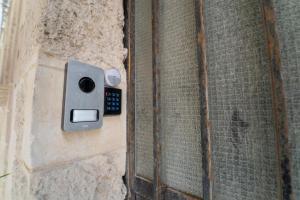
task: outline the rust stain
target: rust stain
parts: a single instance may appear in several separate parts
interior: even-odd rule
[[[212,172],[212,158],[211,135],[211,123],[209,118],[208,89],[208,75],[207,68],[208,70],[206,55],[206,40],[204,20],[204,0],[195,0],[196,10],[195,9],[196,17],[197,34],[198,54],[199,67],[200,85],[200,104],[201,126],[201,131],[202,153],[202,159],[203,181],[203,200],[212,200],[212,177],[213,179]]]
[[[278,38],[276,31],[275,24],[276,22],[274,9],[272,4],[270,0],[261,0],[262,12],[264,18],[265,32],[266,37],[267,41],[267,50],[269,58],[270,70],[270,74],[272,86],[272,100],[276,134],[276,146],[277,156],[279,163],[279,172],[278,172],[280,187],[281,195],[280,199],[285,200],[290,200],[294,199],[294,197],[291,185],[291,169],[290,156],[288,136],[288,127],[286,106],[284,90],[281,75],[281,65],[279,45]]]

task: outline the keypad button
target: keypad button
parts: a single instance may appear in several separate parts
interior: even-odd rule
[[[107,100],[110,101],[113,99],[109,97],[108,98],[107,96]]]

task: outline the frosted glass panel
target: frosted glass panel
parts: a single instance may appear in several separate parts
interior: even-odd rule
[[[300,0],[275,0],[274,5],[276,13],[277,26],[280,46],[284,87],[286,96],[286,100],[288,112],[288,116],[289,138],[291,146],[291,166],[292,186],[297,200],[300,199]]]
[[[136,0],[135,3],[135,74],[135,94],[136,92],[135,107],[136,111],[135,116],[136,158],[136,170],[137,174],[146,178],[153,178],[153,110],[152,101],[153,97],[152,92],[152,43],[151,0]]]
[[[213,199],[218,200],[277,200],[277,167],[275,133],[272,109],[271,89],[268,60],[266,53],[266,44],[261,10],[260,9],[260,0],[205,0],[205,20],[207,43],[207,50],[209,89],[209,111],[212,127],[213,189]]]
[[[160,20],[159,33],[161,85],[161,119],[162,151],[162,181],[169,186],[181,191],[189,193],[194,195],[201,196],[202,192],[201,137],[200,129],[199,74],[197,61],[195,13],[194,0],[160,0]]]

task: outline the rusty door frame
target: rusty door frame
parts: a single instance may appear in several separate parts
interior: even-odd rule
[[[278,188],[280,196],[279,197],[280,200],[294,200],[295,198],[292,190],[291,175],[291,157],[289,141],[288,134],[288,115],[287,111],[285,94],[282,77],[282,68],[280,50],[279,41],[276,26],[276,19],[274,6],[272,0],[260,0],[261,7],[261,11],[264,22],[264,27],[266,43],[266,51],[268,56],[270,77],[271,81],[272,89],[272,107],[274,118],[275,133],[276,143],[276,153],[278,162],[278,166],[277,179],[279,184],[279,188]]]

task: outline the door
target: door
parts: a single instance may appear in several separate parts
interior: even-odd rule
[[[134,2],[134,19],[131,25],[133,37],[129,38],[136,40],[131,42],[134,46],[131,52],[135,67],[131,77],[134,85],[130,89],[130,96],[136,98],[129,100],[134,117],[131,128],[133,134],[130,141],[134,143],[134,160],[130,170],[135,171],[132,185],[134,194],[137,198],[192,199],[199,199],[202,195],[202,161],[200,125],[200,104],[199,73],[197,53],[195,6],[194,1],[171,1],[156,1],[140,0]],[[159,18],[162,23],[157,23]],[[151,20],[153,15],[155,19]]]
[[[272,2],[263,0],[248,1],[240,0],[129,0],[127,4],[127,36],[128,58],[127,62],[128,82],[127,100],[128,123],[127,182],[129,190],[128,199],[171,199],[239,200],[292,199],[290,168],[290,156],[287,126],[287,112],[282,80],[280,79],[281,69],[278,40],[274,23],[275,11]],[[274,63],[274,58],[280,60]]]

